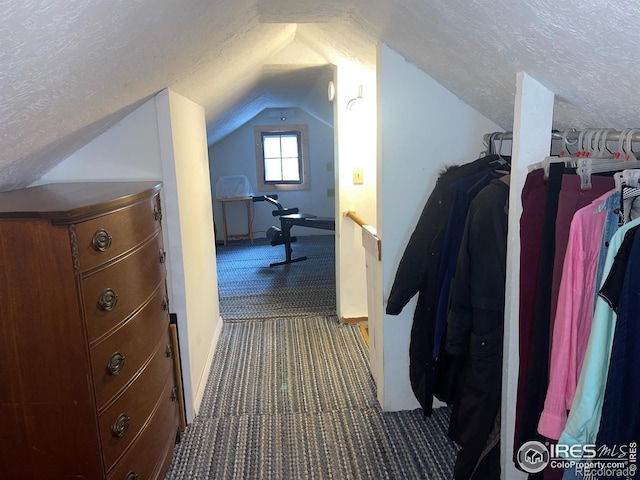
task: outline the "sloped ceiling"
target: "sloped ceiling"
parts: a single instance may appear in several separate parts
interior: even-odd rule
[[[640,99],[635,88],[640,72],[637,49],[640,39],[640,4],[632,0],[518,0],[138,0],[0,0],[0,191],[25,186],[157,92],[168,86],[205,107],[210,141],[220,138],[253,113],[267,107],[300,106],[326,70],[318,68],[345,56],[373,67],[376,42],[385,42],[469,104],[506,129],[511,128],[516,72],[525,70],[556,93],[555,128],[598,126],[621,128],[639,126]]]

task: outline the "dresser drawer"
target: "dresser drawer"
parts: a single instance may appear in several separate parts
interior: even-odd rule
[[[80,270],[86,271],[112,259],[132,249],[149,237],[160,228],[160,214],[156,213],[159,207],[159,197],[155,196],[149,199],[91,220],[84,222],[75,225],[80,261]]]
[[[83,292],[87,323],[88,340],[92,343],[116,327],[142,305],[154,292],[156,288],[165,276],[165,266],[159,257],[159,252],[162,247],[162,238],[159,230],[155,237],[138,249],[105,268],[84,278],[83,283]]]
[[[136,438],[151,416],[159,401],[164,399],[163,391],[170,389],[167,398],[171,400],[171,389],[174,385],[172,371],[173,359],[166,354],[166,349],[169,344],[168,328],[164,337],[159,343],[151,361],[144,369],[139,376],[99,417],[99,426],[102,442],[104,463],[109,469]]]
[[[91,359],[97,405],[99,410],[130,381],[153,355],[156,346],[161,338],[166,335],[169,325],[169,313],[163,309],[163,303],[166,296],[164,281],[162,281],[154,295],[146,305],[111,335],[90,350]]]
[[[140,480],[153,479],[163,479],[164,475],[172,456],[175,442],[178,424],[178,416],[177,403],[171,401],[171,390],[174,384],[169,382],[168,387],[163,391],[161,400],[158,408],[144,430],[118,463],[113,468],[108,475],[108,480],[131,480],[136,478]]]

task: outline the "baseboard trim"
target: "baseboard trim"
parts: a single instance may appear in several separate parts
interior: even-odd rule
[[[214,354],[219,340],[223,325],[223,321],[222,317],[219,317],[219,321],[213,336],[210,349],[199,385],[198,390],[194,398],[194,417],[198,415],[199,411],[204,395],[207,381],[213,360]]]
[[[342,322],[345,323],[352,325],[358,325],[369,322],[368,321],[368,317],[364,316],[365,317],[342,317]]]
[[[359,327],[367,346],[369,346],[369,338],[368,325],[364,324],[360,324]]]

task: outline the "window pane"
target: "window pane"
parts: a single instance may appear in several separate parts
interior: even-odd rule
[[[282,158],[283,181],[293,181],[298,182],[300,181],[299,164],[297,158]]]
[[[264,136],[263,138],[264,158],[277,158],[281,157],[280,142],[280,136],[276,135],[277,136]]]
[[[277,159],[265,159],[264,163],[265,165],[265,181],[269,182],[276,181],[283,181],[282,177],[281,162],[279,158]]]
[[[297,135],[282,135],[282,157],[298,157],[298,140]]]

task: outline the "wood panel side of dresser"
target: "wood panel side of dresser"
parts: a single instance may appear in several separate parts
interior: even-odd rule
[[[0,393],[0,449],[3,458],[0,462],[0,478],[7,479],[79,478],[92,479],[104,478],[97,427],[96,407],[92,389],[87,347],[68,228],[63,226],[53,226],[46,220],[16,220],[0,220],[0,353],[0,374],[3,384]]]

